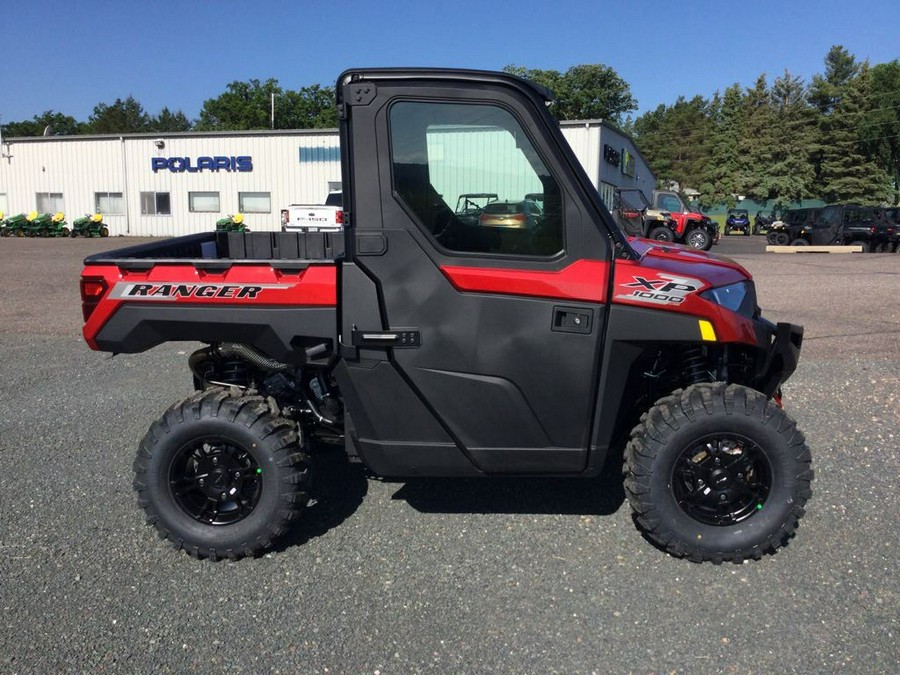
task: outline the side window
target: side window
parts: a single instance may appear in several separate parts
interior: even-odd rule
[[[681,213],[682,209],[678,199],[671,195],[663,195],[660,200],[660,204],[661,210],[668,211],[672,213]]]
[[[419,226],[442,247],[451,251],[505,255],[553,256],[564,250],[561,190],[516,119],[506,109],[489,105],[411,102],[398,102],[390,110],[393,191],[415,215]]]
[[[830,228],[839,224],[839,220],[841,216],[839,209],[834,207],[830,207],[822,210],[816,220],[816,224],[821,228]]]

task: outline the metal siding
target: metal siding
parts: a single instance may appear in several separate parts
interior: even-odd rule
[[[269,192],[271,199],[271,214],[247,214],[245,221],[251,230],[280,230],[280,209],[292,203],[322,204],[327,196],[329,182],[341,181],[340,161],[299,162],[299,146],[323,148],[322,155],[328,158],[326,148],[337,147],[339,143],[337,132],[324,131],[319,133],[252,134],[224,135],[126,136],[122,138],[93,138],[81,140],[55,137],[23,140],[5,139],[3,152],[13,157],[0,159],[0,193],[6,193],[10,213],[26,212],[36,209],[36,192],[63,192],[68,222],[94,210],[94,192],[123,192],[126,214],[103,216],[112,235],[173,236],[212,230],[218,218],[238,211],[238,192]],[[199,156],[237,156],[248,155],[254,160],[252,172],[207,171],[192,173],[152,172],[152,157],[191,157],[193,164]],[[140,192],[170,192],[172,214],[168,216],[141,215]],[[189,213],[188,194],[193,191],[220,192],[220,213]],[[164,148],[156,148],[156,140],[163,140]]]

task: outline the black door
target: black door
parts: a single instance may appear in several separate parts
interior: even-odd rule
[[[542,109],[536,93],[519,83],[474,84],[466,80],[443,82],[384,78],[355,86],[370,91],[361,104],[348,107],[350,124],[344,128],[345,182],[349,183],[356,250],[345,276],[342,342],[353,349],[343,380],[353,390],[348,400],[359,452],[386,473],[466,473],[465,466],[492,473],[574,473],[585,468],[596,393],[610,266],[608,241],[584,197],[586,178],[562,150],[564,140]],[[488,193],[498,196],[478,213],[454,214],[459,194]],[[385,413],[387,399],[405,408]]]

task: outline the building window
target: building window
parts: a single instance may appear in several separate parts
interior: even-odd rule
[[[336,162],[340,161],[340,146],[299,146],[299,159],[300,163],[313,163]]]
[[[615,195],[615,186],[605,182],[601,182],[599,193],[601,199],[608,209],[612,211],[614,207]]]
[[[271,197],[269,192],[239,192],[239,211],[243,213],[271,213]]]
[[[167,192],[140,192],[141,202],[141,215],[171,215],[170,194]]]
[[[95,202],[95,212],[106,215],[124,215],[124,201],[122,192],[94,192]]]
[[[37,193],[36,196],[37,211],[43,213],[52,213],[64,211],[64,202],[62,193]]]
[[[216,213],[220,212],[220,201],[218,192],[189,192],[189,211],[193,213],[198,212],[209,212]]]

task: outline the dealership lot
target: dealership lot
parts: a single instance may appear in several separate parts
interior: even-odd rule
[[[900,586],[895,552],[900,472],[900,255],[765,255],[763,237],[728,237],[713,252],[731,256],[752,271],[767,318],[805,324],[806,338],[798,372],[785,386],[785,404],[807,435],[816,471],[814,494],[795,539],[777,555],[739,566],[697,565],[669,557],[641,538],[634,526],[614,468],[599,480],[378,481],[330,456],[319,457],[315,501],[284,547],[259,559],[216,564],[194,560],[158,541],[134,505],[130,475],[134,449],[150,422],[191,389],[185,360],[193,345],[166,345],[145,354],[112,357],[90,351],[81,339],[77,278],[84,255],[134,240],[0,240],[0,454],[0,672],[245,670],[280,672],[747,672],[788,671],[894,672],[899,659]]]

